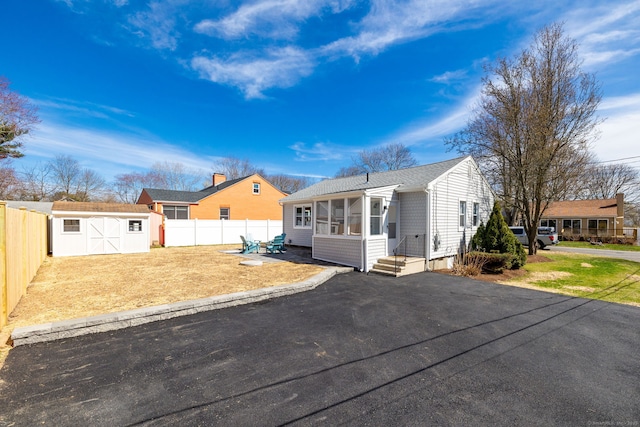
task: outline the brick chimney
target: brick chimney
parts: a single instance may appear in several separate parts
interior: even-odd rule
[[[226,176],[223,174],[218,173],[214,173],[213,176],[212,180],[213,186],[216,186],[226,181]]]
[[[617,193],[616,196],[617,212],[617,216],[619,217],[623,217],[624,215],[624,197],[623,193]]]

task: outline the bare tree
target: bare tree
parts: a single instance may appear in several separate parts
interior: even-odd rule
[[[214,165],[214,170],[224,174],[227,179],[234,179],[244,177],[255,174],[259,174],[265,176],[264,170],[253,165],[246,159],[239,159],[235,157],[227,157],[224,158]]]
[[[164,162],[154,163],[151,168],[151,173],[155,175],[161,184],[159,188],[171,190],[188,191],[194,191],[200,189],[204,173],[195,169],[186,167],[184,164],[177,162]]]
[[[609,199],[614,198],[617,193],[625,193],[625,201],[634,202],[640,201],[640,175],[637,170],[626,164],[616,164],[594,165],[586,169],[583,176],[584,187],[579,198],[592,198]]]
[[[92,201],[101,199],[102,193],[105,189],[106,183],[103,177],[93,170],[84,168],[81,172],[76,183],[75,194],[75,199],[78,201]]]
[[[23,153],[18,150],[23,146],[20,137],[29,133],[33,125],[39,122],[36,112],[37,108],[29,103],[28,99],[11,90],[9,81],[4,77],[0,76],[0,159],[23,157]]]
[[[8,164],[0,164],[0,200],[13,200],[19,198],[21,184],[14,169]]]
[[[76,186],[82,172],[82,169],[79,162],[71,156],[65,155],[57,155],[54,160],[50,161],[49,166],[51,170],[51,181],[58,195],[57,197],[72,197],[75,192]]]
[[[281,174],[276,175],[270,175],[266,177],[273,185],[281,191],[286,193],[291,194],[309,186],[310,182],[309,178],[305,177],[294,177],[287,175]]]
[[[342,177],[358,175],[373,172],[378,172],[401,169],[417,165],[417,162],[411,153],[410,149],[401,143],[392,143],[385,146],[374,149],[360,151],[357,156],[352,158],[352,165],[342,168],[337,172],[336,177]]]
[[[150,171],[143,173],[135,172],[117,175],[113,187],[115,195],[121,202],[135,204],[144,188],[161,188],[164,183],[162,178],[156,174]]]
[[[54,191],[54,190],[50,182],[51,170],[50,164],[43,164],[39,162],[29,168],[25,167],[20,174],[21,184],[21,197],[23,200],[36,201],[49,201]]]
[[[600,88],[594,76],[581,71],[577,42],[563,35],[562,24],[553,24],[537,32],[529,49],[525,49],[514,59],[501,59],[486,68],[488,75],[483,78],[482,96],[474,114],[464,130],[445,142],[462,153],[471,154],[493,179],[497,191],[505,206],[514,208],[520,216],[529,238],[529,253],[534,254],[536,250],[537,225],[549,202],[563,198],[576,183],[590,160],[589,141],[596,136],[596,127],[600,121],[595,114],[601,98]]]

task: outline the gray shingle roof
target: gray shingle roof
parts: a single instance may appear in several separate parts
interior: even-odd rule
[[[166,190],[162,189],[144,188],[144,189],[152,200],[158,202],[169,202],[192,203],[196,203],[205,198],[232,185],[249,177],[250,176],[243,177],[226,181],[216,186],[210,186],[196,192],[190,191]]]
[[[7,201],[7,206],[14,209],[18,209],[22,207],[26,207],[28,211],[29,210],[35,210],[39,212],[50,214],[52,213],[52,208],[53,202],[44,202],[22,201]]]
[[[398,190],[405,188],[424,187],[464,160],[469,157],[461,157],[453,159],[415,167],[391,171],[372,173],[370,172],[368,182],[366,174],[350,177],[330,179],[325,180],[292,194],[281,200],[285,203],[306,200],[319,196],[347,192],[377,188],[394,185],[399,185]]]

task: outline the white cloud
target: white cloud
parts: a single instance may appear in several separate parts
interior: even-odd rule
[[[194,70],[198,71],[202,77],[214,82],[238,87],[244,94],[247,99],[264,97],[262,92],[273,87],[286,88],[295,85],[300,79],[312,73],[315,65],[313,60],[306,51],[293,47],[285,47],[265,52],[264,56],[255,58],[247,54],[235,54],[225,60],[215,57],[210,58],[202,56],[197,56],[192,59],[191,66]]]
[[[253,34],[274,39],[290,39],[298,34],[300,22],[312,16],[320,15],[325,9],[337,14],[350,7],[355,2],[351,0],[265,0],[243,5],[234,12],[218,20],[205,19],[197,23],[194,27],[195,31],[203,34],[214,35],[227,39],[241,38]]]
[[[429,81],[437,83],[449,84],[453,81],[456,81],[466,79],[468,74],[467,70],[462,70],[448,71],[442,74],[432,77]]]
[[[74,125],[66,126],[54,120],[44,119],[24,142],[25,161],[32,161],[53,159],[57,155],[69,155],[73,157],[86,167],[92,168],[110,181],[115,174],[149,168],[153,163],[168,161],[181,163],[190,168],[204,170],[210,170],[216,159],[212,157],[201,156],[182,150],[178,147],[151,135],[138,134],[87,128]]]
[[[607,119],[601,124],[599,128],[601,132],[600,138],[596,141],[593,147],[595,152],[601,160],[609,160],[640,155],[640,147],[638,135],[640,135],[640,93],[635,93],[626,96],[606,98],[601,103],[599,113]]]
[[[62,98],[51,97],[46,99],[31,99],[34,105],[41,109],[51,109],[73,113],[86,117],[91,117],[105,119],[110,118],[112,114],[129,117],[135,117],[134,113],[120,108],[84,101],[79,101]]]
[[[129,25],[133,26],[133,32],[141,38],[146,38],[150,39],[152,46],[157,49],[173,51],[177,49],[179,39],[181,35],[177,28],[177,18],[179,15],[179,8],[188,2],[188,0],[177,0],[163,1],[157,0],[149,2],[147,10],[140,11],[129,17],[128,21]]]
[[[356,152],[356,150],[352,148],[348,148],[340,147],[334,144],[322,142],[315,143],[309,147],[303,142],[297,142],[289,147],[291,149],[295,152],[295,160],[306,162],[329,161],[336,161],[343,160],[347,154],[351,154]]]

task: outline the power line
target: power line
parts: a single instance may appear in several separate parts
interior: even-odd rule
[[[594,163],[605,163],[621,161],[625,160],[636,159],[640,159],[640,156],[633,156],[631,157],[624,158],[609,160],[605,161],[601,161],[593,162]],[[634,163],[633,161],[632,163]]]

